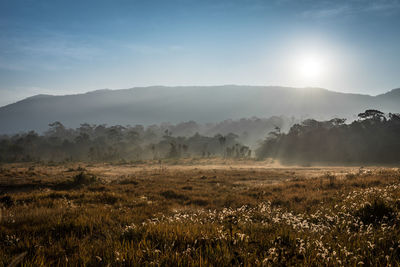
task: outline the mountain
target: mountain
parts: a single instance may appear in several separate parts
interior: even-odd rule
[[[312,117],[318,119],[326,119],[334,117],[342,117],[354,119],[359,112],[372,108],[387,112],[400,112],[400,89],[395,89],[385,94],[375,96],[334,92],[319,88],[299,88],[268,86],[246,86],[227,85],[223,86],[196,86],[174,87],[155,86],[116,90],[99,90],[82,94],[58,96],[44,95],[37,95],[0,108],[0,133],[15,133],[21,131],[35,130],[40,132],[48,128],[48,124],[58,120],[68,127],[76,127],[85,122],[97,124],[120,125],[151,124],[166,122],[176,123],[191,120],[203,123],[256,116],[261,117],[269,117],[275,115],[293,116],[299,118]]]

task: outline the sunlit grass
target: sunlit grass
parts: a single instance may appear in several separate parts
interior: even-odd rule
[[[216,170],[182,169],[177,168],[160,172],[152,170],[134,173],[110,180],[99,178],[91,172],[91,166],[67,171],[68,167],[58,166],[58,171],[41,171],[41,178],[23,181],[14,184],[10,183],[9,193],[0,197],[2,209],[0,228],[0,265],[6,265],[22,253],[27,252],[23,259],[24,265],[110,265],[114,266],[147,265],[212,265],[216,266],[239,265],[251,266],[286,265],[327,265],[340,266],[371,265],[376,266],[400,263],[400,232],[399,227],[400,195],[400,172],[396,169],[342,170],[340,175],[328,173],[321,167],[319,176],[308,176],[309,170],[286,169],[242,170],[227,167]],[[27,175],[28,170],[5,167],[1,172],[2,182],[9,173]],[[277,177],[285,183],[276,182]],[[266,184],[270,179],[275,182]],[[6,189],[4,181],[1,186]]]

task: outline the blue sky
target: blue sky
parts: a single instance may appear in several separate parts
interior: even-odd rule
[[[339,1],[283,0],[159,0],[130,1],[114,0],[70,1],[52,0],[0,0],[0,105],[5,105],[35,94],[70,94],[105,88],[113,89],[155,85],[214,85],[227,84],[305,86],[321,87],[338,91],[371,94],[378,94],[400,86],[400,0],[361,0]]]

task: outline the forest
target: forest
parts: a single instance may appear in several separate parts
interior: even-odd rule
[[[131,126],[124,126],[118,125],[114,126],[83,124],[77,129],[69,129],[60,122],[51,123],[48,130],[41,135],[33,131],[7,136],[0,136],[0,162],[71,161],[91,161],[95,162],[106,161],[127,161],[170,159],[197,157],[207,158],[216,156],[228,158],[249,158],[252,152],[249,146],[243,145],[243,140],[247,140],[258,131],[265,131],[277,123],[283,126],[283,120],[273,118],[269,121],[254,118],[252,119],[243,119],[239,121],[227,121],[206,127],[202,127],[194,122],[188,122],[175,125],[153,125],[146,127],[141,125]],[[240,135],[230,132],[226,134],[211,134],[216,130],[223,132],[236,129],[238,133],[244,124],[257,124],[260,129],[254,128],[250,134],[245,131]],[[198,131],[207,132],[207,135],[198,133]]]
[[[0,136],[0,162],[69,161],[90,161],[94,162],[109,161],[128,161],[191,158],[195,157],[202,158],[220,157],[225,158],[249,158],[261,160],[268,158],[275,159],[284,164],[300,164],[304,165],[317,164],[368,164],[381,163],[394,164],[400,162],[400,115],[395,113],[386,114],[378,110],[371,109],[358,114],[358,119],[350,123],[346,123],[346,119],[336,118],[326,121],[307,119],[298,124],[294,118],[274,117],[267,119],[252,118],[234,121],[229,120],[216,124],[200,125],[193,121],[174,125],[167,124],[146,126],[115,126],[83,124],[77,129],[68,128],[60,122],[51,123],[48,130],[41,135],[33,131],[7,136]]]
[[[336,118],[328,121],[318,121],[311,119],[307,119],[300,124],[296,124],[291,127],[288,133],[282,133],[279,128],[272,131],[260,147],[258,148],[256,153],[258,158],[266,158],[270,157],[278,159],[283,163],[291,164],[295,163],[306,164],[304,165],[319,163],[344,164],[355,164],[359,163],[368,164],[395,164],[400,162],[400,114],[396,114],[392,113],[386,114],[378,110],[371,109],[358,114],[358,119],[349,124],[345,123],[345,119]]]

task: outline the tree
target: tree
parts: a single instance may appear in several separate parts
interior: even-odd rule
[[[358,116],[361,120],[373,120],[382,121],[386,120],[386,118],[383,112],[379,111],[380,110],[369,109],[362,113],[359,113]]]
[[[339,126],[344,124],[346,120],[345,118],[333,118],[335,119],[331,119],[329,122],[334,126]]]
[[[225,137],[221,135],[217,135],[218,141],[221,147],[221,149],[223,156],[226,156],[224,152],[225,150],[226,137]]]

